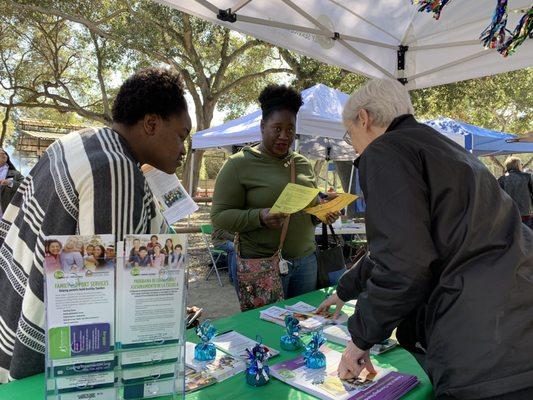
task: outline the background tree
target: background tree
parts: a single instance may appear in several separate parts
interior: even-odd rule
[[[196,130],[202,130],[210,126],[217,105],[224,108],[224,101],[231,101],[231,93],[244,88],[252,82],[259,82],[270,74],[291,72],[291,70],[282,66],[270,57],[272,50],[270,45],[192,17],[149,0],[136,1],[134,0],[65,2],[49,0],[42,1],[7,1],[5,6],[13,13],[46,16],[75,24],[89,30],[95,49],[104,47],[96,45],[105,43],[108,48],[119,48],[126,59],[133,60],[129,65],[134,69],[143,66],[156,64],[169,66],[180,72],[193,101],[196,118]],[[193,185],[196,188],[203,152],[199,151],[195,155]],[[188,186],[191,156],[189,151],[183,171],[184,184]],[[94,58],[104,64],[106,57]],[[98,106],[103,110],[105,103],[101,102]]]

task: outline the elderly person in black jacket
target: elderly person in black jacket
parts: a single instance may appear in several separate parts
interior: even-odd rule
[[[438,399],[533,399],[533,232],[522,223],[518,210],[511,199],[502,192],[496,180],[480,161],[443,135],[415,120],[408,92],[400,83],[390,80],[372,80],[352,95],[346,104],[343,114],[348,140],[360,156],[357,161],[366,204],[366,228],[370,253],[341,278],[337,292],[321,305],[319,312],[354,298],[358,299],[356,313],[348,320],[352,341],[345,350],[338,373],[343,378],[357,376],[364,367],[373,370],[368,349],[390,336],[394,328],[398,327],[398,339],[410,350],[425,353],[425,363]]]

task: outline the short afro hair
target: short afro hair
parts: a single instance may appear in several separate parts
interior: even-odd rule
[[[184,96],[184,92],[182,80],[178,74],[169,70],[161,68],[147,68],[138,71],[127,79],[121,86],[113,104],[112,115],[114,122],[121,123],[129,126],[133,125],[143,118],[147,114],[156,114],[165,119],[172,115],[178,115],[187,110],[187,104]]]
[[[270,84],[263,89],[260,94],[258,99],[262,110],[262,116],[265,121],[273,112],[281,110],[288,110],[296,115],[303,103],[301,94],[296,90],[294,88],[283,85]]]

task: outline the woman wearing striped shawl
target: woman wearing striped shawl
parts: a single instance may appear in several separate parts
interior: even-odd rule
[[[154,199],[140,168],[141,164],[148,163],[168,173],[174,173],[184,154],[184,141],[191,129],[182,83],[177,75],[165,70],[152,68],[137,72],[122,84],[113,106],[113,124],[111,128],[89,129],[72,133],[51,145],[21,185],[0,222],[0,383],[22,378],[44,371],[44,340],[43,265],[45,254],[45,237],[49,235],[74,235],[113,234],[120,240],[127,234],[167,233],[168,227],[156,206]]]

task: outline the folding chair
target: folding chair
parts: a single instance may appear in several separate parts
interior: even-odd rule
[[[226,251],[215,249],[211,241],[211,235],[213,230],[211,225],[201,225],[200,227],[202,234],[203,239],[206,246],[208,250],[213,266],[208,273],[206,277],[206,282],[214,270],[217,276],[218,281],[220,286],[223,286],[219,273],[217,266],[217,262],[218,262],[221,256],[228,257]]]

